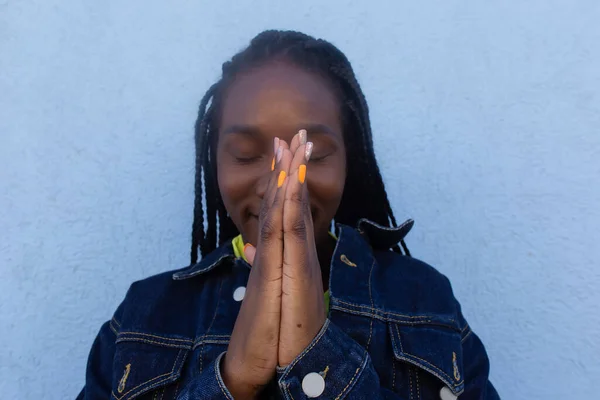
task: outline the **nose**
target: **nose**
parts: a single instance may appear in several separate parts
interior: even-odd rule
[[[271,173],[270,169],[268,169],[267,172],[263,173],[258,180],[256,184],[256,193],[258,197],[262,200],[264,198],[268,185],[269,180]]]

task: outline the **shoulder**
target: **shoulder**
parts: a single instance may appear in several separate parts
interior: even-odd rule
[[[381,270],[386,279],[390,279],[392,283],[406,282],[412,285],[422,286],[423,289],[431,288],[437,290],[443,290],[445,295],[452,295],[451,287],[449,279],[434,267],[419,259],[409,256],[402,255],[392,251],[374,251],[373,256],[377,265]]]
[[[133,282],[130,286],[122,302],[114,314],[113,320],[118,326],[120,331],[127,330],[133,326],[139,326],[144,321],[148,321],[151,315],[157,316],[167,314],[171,311],[182,307],[183,301],[189,294],[189,285],[185,282],[181,282],[173,280],[173,274],[181,270],[178,269],[164,272]]]
[[[413,317],[432,318],[441,321],[449,321],[456,329],[461,324],[459,320],[460,308],[454,296],[449,279],[432,266],[422,261],[412,257],[406,256],[390,251],[373,251],[375,269],[372,284],[373,291],[378,299],[379,306],[389,312]]]
[[[187,295],[189,290],[195,293],[200,292],[210,285],[212,274],[208,273],[218,267],[220,272],[223,272],[223,268],[233,265],[235,257],[233,251],[230,240],[228,242],[213,251],[204,257],[197,263],[186,267],[168,271],[154,275],[139,281],[134,282],[131,286],[127,294],[126,299],[132,301],[140,299],[144,299],[146,304],[154,300],[167,301],[171,299],[178,302]],[[192,279],[201,277],[205,279]]]
[[[446,321],[448,326],[456,329],[458,324],[459,307],[454,297],[449,280],[434,267],[413,257],[400,254],[389,249],[405,237],[412,227],[414,221],[408,220],[396,228],[385,227],[367,220],[361,220],[357,229],[341,225],[337,251],[342,256],[355,261],[350,265],[357,266],[354,270],[344,269],[341,265],[341,273],[334,276],[344,283],[344,288],[336,287],[336,294],[342,298],[333,300],[334,306],[336,300],[344,307],[352,305],[364,312],[371,310],[386,319],[411,323],[417,320],[442,322]]]
[[[142,328],[148,330],[162,331],[166,329],[178,333],[193,331],[194,318],[202,318],[194,309],[200,304],[210,306],[218,297],[223,277],[232,274],[233,257],[228,255],[229,248],[220,248],[205,257],[197,264],[187,267],[160,273],[132,283],[123,301],[117,310],[113,318],[120,327],[121,332],[126,327],[136,330]],[[220,267],[218,273],[207,273],[218,266]],[[181,319],[179,315],[190,315],[190,319]]]

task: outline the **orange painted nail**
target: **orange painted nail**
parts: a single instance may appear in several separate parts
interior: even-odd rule
[[[246,252],[247,248],[253,246],[249,243],[247,243],[245,244],[243,249],[244,253]]]
[[[298,179],[301,184],[302,184],[305,182],[306,174],[306,165],[303,164],[299,166],[298,173]]]
[[[285,180],[286,176],[286,172],[284,171],[280,171],[278,178],[278,188],[280,188],[283,184]]]
[[[275,167],[275,157],[273,157],[271,168],[271,171],[273,171]]]

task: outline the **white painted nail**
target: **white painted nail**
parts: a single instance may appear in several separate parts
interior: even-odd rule
[[[308,142],[307,144],[306,142],[305,154],[305,158],[307,162],[309,161],[312,153],[313,147],[313,142]]]
[[[300,145],[306,144],[307,140],[307,131],[304,129],[302,129],[298,132],[299,136]]]
[[[280,138],[276,137],[274,139],[274,144],[273,151],[274,149],[274,154],[276,153],[278,148],[279,148],[279,139]]]
[[[279,163],[282,157],[283,153],[283,147],[281,146],[279,146],[277,150],[276,157],[276,162]]]

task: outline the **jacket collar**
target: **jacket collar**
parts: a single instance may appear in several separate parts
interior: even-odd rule
[[[194,277],[205,273],[214,269],[227,261],[233,261],[235,258],[231,240],[228,240],[221,246],[204,257],[197,263],[177,272],[174,273],[172,277],[175,280],[182,280]]]
[[[359,220],[357,227],[358,232],[362,234],[368,241],[373,248],[379,250],[387,250],[394,246],[406,237],[414,225],[414,220],[408,219],[397,227],[385,227],[367,219],[364,218]]]
[[[367,219],[359,219],[356,230],[362,236],[366,239],[373,249],[386,250],[395,245],[407,235],[414,225],[414,221],[410,218],[397,227],[385,227]],[[228,240],[218,248],[204,257],[197,263],[184,269],[174,273],[171,277],[175,280],[182,280],[194,277],[210,271],[227,262],[233,261],[235,257],[231,240]],[[336,224],[338,231],[356,231],[352,228],[342,224]],[[241,260],[244,264],[248,264],[245,261]],[[342,244],[339,242],[337,247]]]

